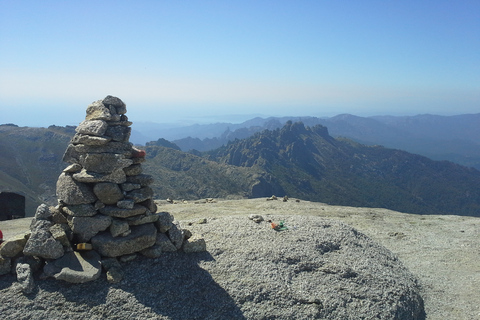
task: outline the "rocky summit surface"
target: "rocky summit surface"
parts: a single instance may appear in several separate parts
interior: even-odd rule
[[[0,276],[0,313],[6,319],[293,319],[424,319],[476,319],[480,314],[480,309],[477,304],[479,277],[479,242],[480,224],[478,218],[451,216],[428,216],[405,214],[384,209],[341,207],[291,199],[285,202],[281,200],[252,199],[248,200],[181,202],[174,204],[157,200],[160,210],[169,212],[193,234],[200,236],[207,242],[207,252],[192,253],[176,252],[165,252],[155,259],[143,258],[122,262],[123,280],[117,283],[109,282],[104,271],[97,280],[86,283],[73,284],[51,279],[41,280],[36,273],[32,294],[23,294],[14,274]],[[5,238],[12,237],[30,224],[28,219],[0,223]],[[283,225],[285,230],[275,231],[269,221]],[[264,218],[253,220],[248,218],[256,214]]]

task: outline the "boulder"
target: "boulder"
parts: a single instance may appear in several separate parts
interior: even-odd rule
[[[110,226],[112,222],[112,218],[107,216],[102,215],[98,215],[91,217],[69,217],[68,221],[71,229],[79,242],[87,242],[94,236],[101,231],[105,230]]]
[[[119,184],[126,182],[126,177],[125,172],[121,169],[117,169],[110,173],[99,173],[86,171],[84,168],[82,171],[78,173],[73,174],[73,178],[78,182],[89,183],[110,182]],[[58,191],[58,185],[57,188]]]
[[[157,221],[158,221],[158,215],[154,214],[143,214],[145,215],[141,215],[128,218],[126,220],[130,226],[140,225],[142,224],[153,223]]]
[[[70,241],[72,236],[72,232],[68,226],[69,225],[63,224],[55,224],[49,228],[50,233],[51,233],[53,238],[59,241],[64,247],[64,249],[69,251],[72,249]]]
[[[177,251],[177,250],[176,246],[172,243],[166,234],[162,233],[158,233],[156,239],[155,245],[159,247],[160,248],[162,252],[173,252]]]
[[[90,135],[97,136],[103,136],[105,133],[108,127],[108,125],[105,121],[101,120],[85,120],[79,124],[76,129],[76,132],[80,134]]]
[[[52,217],[52,213],[49,207],[45,204],[41,204],[37,207],[36,211],[35,216],[34,216],[36,220],[48,220]]]
[[[135,189],[140,189],[142,186],[140,184],[128,183],[123,183],[119,185],[124,192],[127,192],[131,191]],[[128,177],[127,178],[128,180]]]
[[[65,173],[61,173],[58,179],[56,184],[57,192],[56,192],[58,200],[68,205],[74,205],[87,204],[95,202],[96,198],[92,191],[90,187],[78,181],[74,180],[70,174]]]
[[[29,234],[20,234],[22,235],[17,235],[8,239],[1,244],[0,245],[0,256],[5,257],[11,258],[16,256],[22,252],[26,244],[27,240]]]
[[[170,240],[175,246],[177,250],[181,248],[183,243],[184,237],[184,233],[178,221],[174,221],[171,226],[167,232],[167,234]]]
[[[82,144],[87,145],[98,146],[102,146],[106,144],[112,140],[112,138],[107,136],[103,136],[99,137],[100,136],[95,136],[79,134],[75,134],[71,141],[72,144],[75,145]]]
[[[151,185],[153,182],[153,178],[151,175],[141,174],[139,175],[133,176],[129,176],[126,178],[126,182],[135,184],[139,184],[143,187]]]
[[[124,198],[123,193],[119,186],[115,183],[104,182],[102,183],[97,183],[93,188],[93,192],[101,202],[107,205],[111,205],[115,204],[120,200]]]
[[[153,196],[153,190],[149,187],[143,187],[140,189],[138,189],[127,192],[126,197],[127,199],[131,199],[135,201],[135,203],[139,203],[147,200],[152,198]]]
[[[112,115],[109,108],[108,108],[103,104],[101,100],[99,100],[94,102],[87,107],[85,120],[110,120],[112,119]]]
[[[44,273],[48,276],[71,283],[83,283],[95,280],[99,278],[101,274],[101,257],[96,251],[86,251],[84,252],[73,252],[67,253],[60,259],[47,263],[44,269]]]
[[[124,220],[118,219],[113,219],[111,224],[109,228],[110,233],[112,237],[117,237],[123,235],[127,235],[127,231],[128,233],[130,231],[130,227],[128,222]]]
[[[99,173],[110,173],[115,170],[124,168],[129,167],[134,162],[130,159],[126,159],[124,155],[112,153],[87,153],[87,154],[79,156],[79,164],[87,171]]]
[[[36,227],[27,241],[25,246],[23,250],[23,253],[28,256],[34,256],[39,257],[45,259],[57,259],[64,255],[64,250],[63,246],[60,241],[54,239],[52,235],[47,228]]]
[[[102,101],[104,105],[108,106],[112,106],[116,108],[117,113],[122,115],[126,113],[126,106],[124,102],[120,99],[117,97],[113,97],[115,96],[107,95],[109,96],[105,97]]]
[[[187,253],[202,252],[206,251],[206,243],[204,239],[194,235],[188,239],[184,241],[183,246],[183,251]]]
[[[131,228],[131,233],[125,237],[114,237],[108,232],[103,232],[93,237],[91,241],[93,248],[103,256],[108,257],[117,257],[138,252],[155,244],[157,231],[155,227],[151,224],[143,224],[145,225],[133,226]]]
[[[143,214],[145,213],[147,209],[143,206],[137,204],[131,209],[127,209],[121,208],[114,206],[106,206],[103,208],[99,209],[100,212],[105,215],[113,217],[122,218],[126,218]]]
[[[125,167],[124,170],[127,176],[135,176],[141,174],[142,174],[142,166],[139,164],[133,164],[128,167]]]
[[[109,126],[106,131],[105,135],[109,137],[114,141],[122,142],[124,141],[128,141],[130,137],[131,133],[131,129],[132,128],[120,125],[118,126]]]
[[[124,209],[133,209],[135,205],[135,204],[134,200],[128,199],[124,200],[121,200],[116,203],[117,207]]]
[[[24,293],[28,294],[33,292],[35,285],[33,278],[33,273],[31,268],[29,264],[25,263],[18,263],[15,268],[16,270],[17,280],[19,284],[20,288]]]
[[[82,205],[78,205],[66,206],[62,208],[62,211],[70,216],[79,217],[89,217],[93,216],[97,214],[97,210],[95,208],[92,204],[80,204]]]
[[[161,212],[157,214],[159,218],[155,224],[159,231],[159,232],[164,233],[165,233],[172,227],[174,219],[172,215],[170,213],[166,212]]]

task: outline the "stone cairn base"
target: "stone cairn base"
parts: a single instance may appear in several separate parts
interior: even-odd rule
[[[58,206],[52,207],[43,204],[38,207],[30,228],[30,232],[5,241],[0,247],[0,275],[15,271],[22,290],[27,293],[34,289],[33,272],[43,268],[42,277],[51,277],[73,283],[82,283],[97,279],[101,274],[102,266],[106,271],[108,280],[114,283],[120,281],[123,276],[119,261],[125,262],[135,258],[139,254],[153,258],[158,257],[164,252],[174,252],[180,250],[187,252],[198,252],[206,250],[205,240],[192,235],[188,230],[182,229],[178,222],[167,212],[157,212],[157,207],[153,199],[153,191],[149,186],[153,181],[152,177],[142,173],[141,163],[145,161],[145,152],[137,149],[129,142],[131,124],[126,115],[126,105],[117,97],[108,96],[102,100],[95,101],[87,107],[85,120],[76,128],[76,132],[65,152],[63,160],[71,164],[60,175],[57,182]]]

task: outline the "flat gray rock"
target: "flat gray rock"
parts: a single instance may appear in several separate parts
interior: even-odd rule
[[[134,253],[150,247],[155,244],[157,231],[153,224],[143,224],[145,225],[133,226],[131,228],[131,233],[124,237],[113,237],[110,232],[104,232],[97,235],[91,239],[92,247],[104,257],[116,257]]]
[[[101,274],[101,258],[99,254],[94,251],[74,252],[76,251],[67,253],[60,259],[50,262],[44,267],[44,271],[48,276],[52,276],[58,280],[63,280],[72,283],[83,283],[95,280],[99,278]]]

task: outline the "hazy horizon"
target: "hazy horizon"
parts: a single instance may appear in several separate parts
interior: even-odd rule
[[[19,1],[5,0],[0,2],[0,123],[12,123],[22,126],[77,125],[84,117],[87,105],[108,95],[118,96],[127,104],[128,116],[132,122],[179,123],[210,123],[228,120],[233,113],[237,122],[246,121],[251,115],[270,116],[304,116],[327,117],[347,113],[360,116],[433,114],[448,115],[478,113],[480,103],[480,1],[412,1],[390,2],[369,0],[360,2],[306,1],[197,1],[181,2],[144,0],[135,2],[103,1]]]

